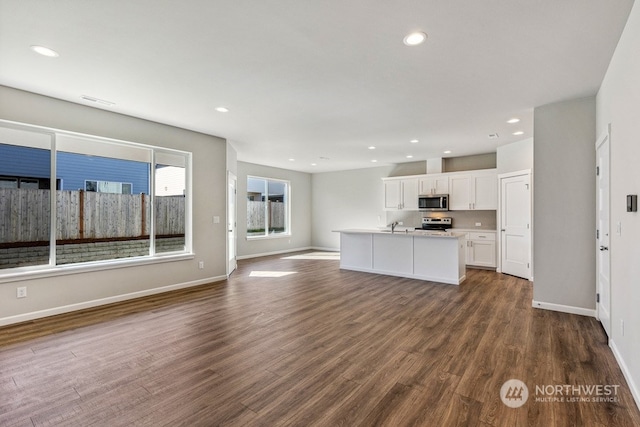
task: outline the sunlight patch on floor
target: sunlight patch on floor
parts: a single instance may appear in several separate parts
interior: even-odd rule
[[[298,273],[297,272],[285,271],[253,271],[248,275],[251,277],[282,277],[294,274]]]
[[[303,254],[284,257],[281,259],[290,259],[311,260],[340,260],[340,252],[313,252],[311,253]]]

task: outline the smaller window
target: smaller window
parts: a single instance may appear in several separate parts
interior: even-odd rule
[[[132,187],[132,183],[125,183],[117,182],[105,181],[85,180],[85,191],[90,192],[95,192],[117,194],[133,194]]]
[[[247,182],[247,238],[268,237],[276,237],[280,235],[290,235],[290,183],[286,181],[254,177],[248,177]]]
[[[0,178],[0,188],[13,189],[17,189],[18,187],[18,179],[14,178]]]
[[[40,187],[39,180],[37,179],[21,178],[20,181],[19,187],[23,189],[39,189]]]

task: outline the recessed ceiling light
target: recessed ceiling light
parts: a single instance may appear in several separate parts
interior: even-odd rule
[[[518,123],[521,120],[518,118],[512,118],[508,120],[507,123],[512,124]]]
[[[374,159],[375,160],[371,160],[372,163],[376,163],[378,161]]]
[[[49,57],[58,57],[59,55],[57,52],[49,48],[43,46],[37,45],[32,45],[31,48],[33,51],[41,55]]]
[[[214,109],[216,110],[216,111],[224,113],[229,112],[229,109],[225,107],[218,107]]]
[[[525,133],[522,131],[517,131],[512,134],[516,136],[522,135]]]
[[[377,148],[374,146],[369,146],[368,149],[370,150],[374,150]]]
[[[317,164],[315,163],[311,163],[311,166],[317,166]]]
[[[445,153],[443,154],[449,154],[453,152],[451,150],[447,150],[443,152]]]
[[[427,35],[423,32],[413,32],[404,37],[403,41],[405,45],[410,46],[415,46],[421,44],[427,39]]]
[[[410,158],[409,159],[414,157],[412,156],[414,155],[407,155],[406,158]]]
[[[414,139],[409,142],[413,144],[420,142],[418,141],[420,140],[415,139]]]
[[[295,160],[296,159],[292,158],[287,159],[292,162],[295,161]]]

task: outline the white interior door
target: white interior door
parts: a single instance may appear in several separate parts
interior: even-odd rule
[[[530,173],[500,178],[500,193],[501,249],[501,271],[504,273],[531,280],[531,207]]]
[[[236,248],[237,248],[236,233],[237,203],[236,205],[237,197],[237,178],[233,173],[229,172],[228,175],[228,204],[227,202],[228,210],[227,219],[228,225],[228,272],[229,276],[236,268],[237,264],[236,257],[237,259]]]
[[[596,244],[597,260],[596,264],[597,278],[597,308],[598,318],[602,324],[608,336],[610,336],[610,297],[611,293],[610,286],[610,254],[609,250],[610,240],[610,202],[609,195],[610,173],[609,154],[610,150],[609,137],[609,132],[600,137],[596,143],[597,201],[597,210],[596,214],[597,226],[597,239]]]

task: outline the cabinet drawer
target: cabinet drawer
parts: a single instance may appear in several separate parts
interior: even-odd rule
[[[469,233],[468,239],[471,240],[480,240],[495,241],[496,239],[496,233],[494,232],[469,232],[468,235]]]

